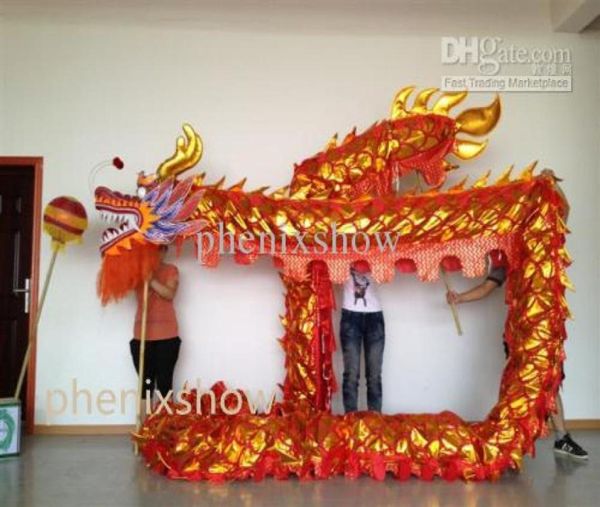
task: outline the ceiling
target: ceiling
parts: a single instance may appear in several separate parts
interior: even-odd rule
[[[0,14],[3,18],[24,20],[47,19],[66,22],[87,21],[101,22],[170,23],[186,24],[208,28],[285,29],[300,27],[304,30],[337,30],[377,33],[402,32],[426,32],[430,30],[451,30],[456,32],[467,27],[481,26],[481,31],[506,27],[514,30],[545,31],[556,29],[560,31],[581,31],[600,14],[600,0],[100,0],[0,0]]]

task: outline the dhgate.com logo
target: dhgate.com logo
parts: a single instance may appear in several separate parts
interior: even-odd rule
[[[466,36],[452,37],[448,36],[441,39],[441,63],[445,65],[475,65],[479,74],[467,76],[451,76],[447,75],[442,77],[442,89],[449,91],[461,89],[476,91],[571,91],[572,69],[572,56],[570,48],[545,47],[526,47],[507,43],[500,37],[488,37]],[[514,66],[518,70],[503,75],[499,75],[504,66]]]

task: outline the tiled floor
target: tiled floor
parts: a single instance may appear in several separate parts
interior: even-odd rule
[[[595,507],[600,505],[600,431],[574,433],[576,439],[591,453],[589,463],[579,463],[567,458],[554,457],[550,440],[539,441],[537,458],[526,459],[521,474],[507,473],[497,483],[474,483],[412,480],[399,482],[390,477],[382,483],[366,477],[354,481],[342,478],[324,481],[280,481],[269,479],[259,483],[243,482],[218,485],[169,480],[147,470],[133,454],[129,439],[120,436],[84,437],[37,436],[25,439],[22,456],[0,460],[0,506],[88,507],[103,506],[183,506],[187,505],[260,506],[358,505],[372,507],[388,505],[393,506],[463,507],[576,506]]]

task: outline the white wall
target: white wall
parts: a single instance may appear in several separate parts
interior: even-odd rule
[[[320,149],[333,132],[365,127],[387,114],[394,91],[405,84],[438,85],[441,74],[450,72],[440,64],[440,36],[450,34],[451,20],[430,17],[426,30],[411,22],[379,36],[376,26],[355,36],[341,30],[281,29],[244,31],[239,26],[200,30],[173,24],[84,22],[63,23],[55,17],[51,20],[14,19],[4,25],[1,42],[6,53],[5,111],[0,118],[1,147],[5,153],[43,156],[45,161],[44,202],[59,194],[73,194],[85,203],[91,218],[84,245],[70,247],[59,261],[39,331],[36,422],[47,423],[46,391],[57,389],[69,391],[71,379],[94,392],[135,388],[135,378],[128,351],[133,313],[132,300],[104,309],[99,306],[94,287],[99,262],[97,247],[101,228],[87,186],[88,171],[97,162],[119,154],[127,164],[127,170],[102,172],[96,183],[131,191],[138,169],[151,170],[170,153],[182,122],[194,124],[205,140],[205,155],[200,167],[215,180],[224,174],[233,182],[248,175],[249,187],[264,185],[282,186],[290,180],[292,163]],[[600,418],[599,337],[598,150],[600,104],[598,39],[549,33],[546,19],[528,12],[513,29],[492,11],[496,33],[516,44],[571,48],[574,56],[574,92],[566,94],[525,93],[504,95],[504,117],[492,135],[489,150],[476,162],[464,165],[461,174],[478,174],[491,167],[496,174],[511,162],[521,167],[536,158],[565,177],[564,188],[572,203],[570,250],[576,262],[569,272],[578,290],[568,298],[576,319],[569,323],[564,397],[568,418]],[[441,283],[424,284],[405,274],[380,290],[386,311],[387,335],[384,369],[384,410],[412,412],[451,409],[470,419],[483,417],[495,402],[503,360],[501,338],[505,312],[500,291],[485,301],[459,309],[466,336],[456,337]],[[275,339],[283,334],[276,315],[283,312],[282,286],[268,259],[248,269],[225,260],[214,272],[196,266],[190,251],[178,263],[183,274],[178,306],[184,343],[176,375],[178,387],[186,379],[201,378],[204,387],[221,378],[233,386],[270,391],[283,377],[283,356]],[[133,421],[132,410],[123,415],[59,415],[49,421],[58,424],[119,424]],[[478,22],[469,23],[462,14],[458,35],[480,33]],[[452,282],[460,289],[475,283],[455,275]],[[474,94],[471,104],[487,102],[491,96]],[[42,273],[49,259],[48,242],[44,241]]]

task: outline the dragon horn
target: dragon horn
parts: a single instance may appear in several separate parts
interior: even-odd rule
[[[406,102],[408,98],[416,88],[415,86],[408,86],[398,91],[394,98],[392,105],[391,112],[391,119],[393,120],[401,118],[407,115]]]
[[[448,92],[444,93],[438,98],[433,107],[432,111],[437,114],[448,115],[449,111],[454,107],[463,101],[467,96],[469,92],[463,91],[461,92]]]
[[[420,113],[428,112],[429,111],[427,107],[428,102],[431,96],[438,91],[438,88],[427,88],[420,92],[417,96],[411,109],[411,112]]]
[[[489,105],[484,107],[468,109],[460,113],[456,118],[459,132],[477,136],[481,136],[487,134],[496,126],[501,114],[501,104],[499,96],[497,94],[495,100]]]
[[[203,152],[203,144],[200,137],[189,124],[183,124],[183,130],[186,137],[178,136],[176,143],[176,148],[175,152],[172,156],[161,163],[156,172],[159,179],[163,180],[173,176],[173,177],[191,168],[197,164],[201,157]]]

